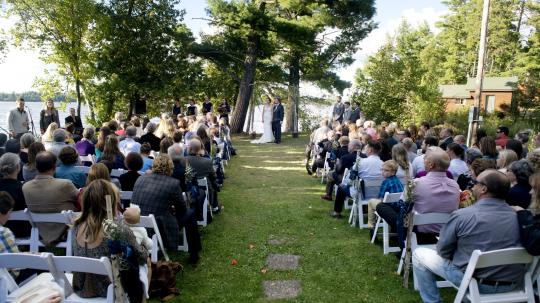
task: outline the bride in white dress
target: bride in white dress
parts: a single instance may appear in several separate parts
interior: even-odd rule
[[[254,140],[250,143],[259,144],[266,143],[270,143],[274,142],[274,138],[272,130],[272,125],[273,107],[272,103],[270,99],[269,98],[267,102],[263,107],[262,119],[263,125],[263,135],[258,140]]]

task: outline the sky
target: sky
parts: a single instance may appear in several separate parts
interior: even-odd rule
[[[337,72],[342,79],[353,82],[355,71],[362,66],[368,56],[375,53],[384,42],[387,35],[395,31],[403,19],[414,25],[422,24],[425,20],[436,32],[435,24],[447,11],[447,7],[438,0],[411,0],[407,1],[385,0],[376,0],[376,7],[377,13],[373,20],[378,23],[378,28],[372,31],[359,45],[359,49],[355,55],[355,63]],[[45,69],[54,69],[54,66],[44,64],[40,59],[38,50],[32,49],[20,49],[10,46],[7,56],[0,65],[0,92],[21,92],[33,89],[33,81],[44,74]],[[183,0],[179,5],[185,12],[184,21],[197,37],[200,32],[211,33],[213,29],[204,19],[208,17],[205,10],[207,3],[203,0]],[[15,19],[8,19],[0,13],[0,29],[7,31],[15,24]],[[300,93],[319,94],[314,88],[306,84],[302,84]],[[346,99],[349,92],[347,91],[343,94]]]

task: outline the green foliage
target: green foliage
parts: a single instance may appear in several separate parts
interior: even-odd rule
[[[437,86],[437,81],[439,74],[438,70],[433,68],[437,57],[431,46],[434,37],[426,23],[415,30],[404,22],[393,37],[389,36],[387,42],[379,49],[377,53],[369,57],[366,64],[362,70],[358,70],[355,79],[356,89],[353,99],[360,104],[363,112],[369,117],[381,121],[399,121],[403,123],[419,123],[424,120],[437,121],[443,117],[444,111],[444,104]]]

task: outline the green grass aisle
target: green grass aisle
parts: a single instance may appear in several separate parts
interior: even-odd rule
[[[178,278],[181,294],[173,302],[266,302],[261,282],[271,280],[300,280],[302,291],[299,297],[287,301],[296,302],[419,302],[420,297],[415,291],[403,289],[400,284],[401,279],[394,273],[397,267],[397,259],[394,255],[383,256],[381,247],[369,244],[367,231],[349,227],[345,219],[337,220],[327,216],[333,205],[319,198],[324,188],[319,179],[308,176],[302,165],[304,145],[307,140],[305,136],[299,139],[286,138],[282,144],[251,145],[246,137],[235,137],[234,141],[239,155],[232,159],[226,169],[225,187],[220,194],[220,201],[225,208],[202,233],[203,249],[200,262],[196,267],[186,265],[184,275]],[[272,253],[294,254],[301,256],[299,269],[290,271],[264,271],[267,256]],[[286,243],[275,247],[267,242],[270,238],[289,239]],[[454,291],[446,291],[446,300],[453,297]],[[184,254],[172,254],[173,258],[183,260]],[[236,265],[232,265],[233,259],[238,261]]]

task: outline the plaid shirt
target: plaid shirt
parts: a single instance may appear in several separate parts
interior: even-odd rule
[[[0,225],[0,253],[15,253],[19,252],[17,245],[15,243],[15,238],[13,234],[10,229]]]
[[[396,175],[385,178],[386,179],[382,182],[379,193],[379,199],[383,199],[386,192],[392,193],[396,193],[403,192],[403,186],[400,180],[395,176]]]

